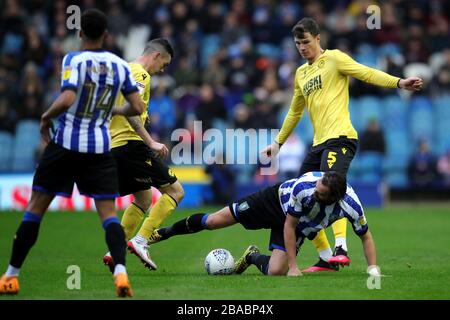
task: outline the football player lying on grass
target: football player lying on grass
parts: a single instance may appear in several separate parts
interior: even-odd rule
[[[296,255],[305,238],[312,240],[319,231],[329,226],[335,221],[345,217],[352,223],[353,230],[361,239],[368,266],[367,272],[373,276],[380,276],[380,271],[376,263],[376,253],[374,241],[368,227],[362,206],[353,188],[346,183],[345,177],[335,171],[329,172],[309,172],[296,179],[289,180],[264,189],[235,202],[212,214],[197,213],[183,219],[168,227],[155,230],[151,235],[149,243],[153,244],[177,235],[196,233],[203,230],[213,230],[227,227],[239,223],[247,230],[266,229],[271,229],[269,248],[272,252],[271,256],[262,254],[256,246],[252,245],[248,247],[242,256],[235,264],[235,274],[241,274],[253,263],[264,275],[286,275],[293,276],[302,275],[296,264]]]

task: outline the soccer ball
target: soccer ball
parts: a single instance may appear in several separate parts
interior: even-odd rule
[[[205,261],[205,268],[207,273],[211,275],[226,275],[234,273],[234,258],[228,250],[219,248],[221,249],[214,249],[206,256]]]

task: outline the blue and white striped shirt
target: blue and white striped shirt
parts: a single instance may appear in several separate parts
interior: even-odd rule
[[[66,112],[59,116],[57,130],[53,141],[64,148],[81,153],[107,153],[110,149],[109,123],[111,118],[111,112],[119,92],[125,95],[138,90],[127,62],[112,53],[101,50],[70,52],[63,58],[62,72],[61,91],[69,89],[73,90],[78,94],[74,103]]]
[[[352,224],[354,231],[357,235],[363,235],[369,230],[362,206],[355,192],[351,186],[347,184],[347,189],[345,197],[340,201],[330,205],[324,205],[316,202],[313,195],[316,189],[316,182],[323,177],[323,172],[309,172],[296,179],[289,180],[281,184],[278,191],[281,206],[284,213],[289,214],[299,219],[296,232],[300,232],[309,238],[314,235],[319,231],[329,226],[335,221],[344,217],[348,219]]]

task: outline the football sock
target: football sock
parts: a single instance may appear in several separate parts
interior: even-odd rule
[[[347,218],[343,218],[336,221],[332,224],[332,227],[335,238],[335,246],[342,246],[343,249],[347,251],[346,236],[347,222]]]
[[[166,239],[176,235],[195,233],[203,230],[208,229],[205,223],[208,216],[207,214],[195,214],[190,216],[175,223],[171,226],[160,230],[160,233],[163,237],[163,239]]]
[[[147,239],[139,235],[136,235],[134,238],[138,244],[143,245],[147,245],[148,242]]]
[[[322,228],[318,233],[314,239],[312,240],[313,244],[318,252],[320,256],[323,260],[328,261],[332,254],[328,240],[325,232]],[[330,254],[328,258],[328,253],[330,253]],[[327,256],[327,260],[323,259],[326,258]]]
[[[135,235],[136,231],[145,215],[145,211],[136,204],[133,201],[126,209],[121,220],[121,224],[124,229],[126,240],[130,239]]]
[[[10,265],[9,265],[6,272],[5,273],[6,276],[19,276],[20,268],[16,268]]]
[[[268,275],[268,265],[269,267],[270,256],[257,253],[253,253],[255,254],[251,254],[247,259],[247,263],[254,264],[263,274]]]
[[[321,259],[327,262],[329,261],[329,260],[332,256],[332,252],[330,247],[329,247],[325,249],[324,249],[320,251],[319,250],[319,255]]]
[[[35,214],[29,212],[25,212],[22,222],[17,231],[14,239],[13,244],[12,254],[9,265],[17,269],[20,269],[29,251],[36,242],[38,235],[41,221],[41,217]]]
[[[346,238],[344,237],[338,237],[336,238],[335,239],[335,247],[341,246],[345,251],[348,251],[347,247]]]
[[[107,244],[113,260],[116,265],[120,264],[125,266],[126,244],[124,231],[117,217],[111,217],[103,221],[103,227],[105,230],[105,235]]]
[[[146,239],[149,239],[154,229],[158,228],[161,224],[174,210],[177,206],[177,202],[168,194],[163,194],[155,204],[152,208],[148,217],[144,221],[139,231],[138,230],[138,235],[140,235]]]
[[[115,267],[114,272],[114,276],[115,276],[120,273],[126,273],[124,274],[128,273],[126,271],[126,267],[124,265],[120,264],[116,264]]]

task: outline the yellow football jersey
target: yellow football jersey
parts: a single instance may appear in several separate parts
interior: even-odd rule
[[[138,134],[134,130],[124,116],[117,115],[112,117],[110,125],[111,143],[112,148],[118,147],[126,144],[127,141],[132,140],[142,140]],[[147,71],[140,64],[134,63],[129,63],[130,68],[137,85],[141,98],[147,106],[150,99],[150,81],[151,77]],[[116,105],[121,106],[127,102],[121,93],[116,100]],[[143,125],[146,122],[148,115],[147,109],[140,115]]]
[[[350,120],[349,107],[349,76],[371,84],[389,88],[397,88],[397,84],[400,78],[392,76],[384,72],[359,64],[346,54],[338,50],[325,50],[313,64],[305,63],[296,70],[294,92],[290,108],[275,142],[284,143],[299,121],[306,106],[314,129],[313,146],[318,145],[332,138],[343,136],[357,140],[357,133]]]

